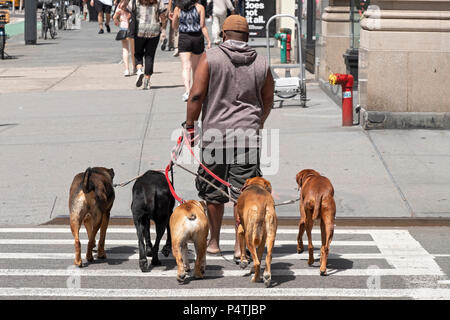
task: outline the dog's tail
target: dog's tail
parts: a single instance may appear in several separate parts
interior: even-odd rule
[[[315,220],[316,220],[319,214],[321,206],[322,198],[322,194],[318,195],[317,195],[315,199],[314,209],[312,219]]]
[[[86,169],[86,170],[84,173],[82,183],[82,189],[85,194],[86,194],[94,190],[93,186],[90,180],[92,173],[92,168],[90,167]]]
[[[196,220],[197,218],[196,214],[194,212],[190,212],[186,214],[187,219],[188,219],[192,221]]]

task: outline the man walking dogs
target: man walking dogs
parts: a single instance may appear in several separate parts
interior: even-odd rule
[[[201,57],[196,72],[187,105],[186,127],[193,137],[194,124],[201,114],[202,128],[201,140],[202,163],[217,176],[238,188],[242,187],[248,178],[262,175],[259,166],[259,130],[262,129],[273,105],[274,82],[266,58],[257,54],[255,50],[248,45],[249,28],[245,17],[232,15],[223,22],[223,42],[220,46],[207,50]],[[220,192],[197,177],[196,186],[200,197],[206,201],[210,231],[210,238],[207,250],[207,254],[220,254],[219,238],[225,204],[230,200]],[[227,188],[216,180],[200,166],[197,173],[228,193]],[[234,257],[240,260],[240,247],[236,240]],[[239,191],[230,190],[231,196],[236,200],[239,195]],[[234,213],[236,219],[236,207]]]

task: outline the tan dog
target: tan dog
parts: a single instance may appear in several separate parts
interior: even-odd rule
[[[113,184],[114,170],[101,167],[88,168],[84,173],[79,173],[74,178],[70,190],[69,198],[70,224],[71,230],[75,240],[75,257],[74,264],[82,268],[81,247],[79,237],[79,231],[83,222],[87,231],[89,240],[87,248],[86,258],[88,262],[93,262],[92,250],[95,246],[95,237],[100,228],[100,237],[98,245],[98,259],[105,259],[106,257],[104,250],[105,237],[109,221],[110,213],[115,197]]]
[[[317,172],[311,169],[304,169],[296,175],[296,179],[299,189],[301,189],[300,196],[300,213],[301,215],[299,228],[297,252],[300,253],[304,250],[302,237],[306,228],[308,239],[308,245],[309,255],[308,264],[311,265],[314,263],[312,239],[311,231],[315,220],[320,217],[321,221],[321,235],[322,243],[320,261],[320,275],[326,275],[326,268],[330,245],[334,231],[336,208],[334,197],[334,189],[329,179],[321,175]]]
[[[205,273],[206,260],[207,238],[209,230],[208,221],[206,214],[206,204],[202,201],[188,200],[176,208],[171,215],[169,223],[171,232],[172,248],[172,253],[176,260],[177,266],[177,279],[180,283],[184,282],[190,269],[187,244],[189,242],[193,242],[196,250],[196,257],[194,273],[195,278],[202,279]]]
[[[274,245],[277,227],[277,218],[273,199],[271,195],[272,190],[270,182],[263,178],[259,177],[255,177],[247,180],[237,201],[237,211],[239,219],[238,231],[241,254],[241,268],[245,268],[249,263],[245,254],[247,245],[253,260],[255,273],[251,280],[253,282],[260,281],[260,265],[265,246],[267,246],[267,251],[264,275],[264,284],[269,287],[271,279],[271,270],[272,252]]]

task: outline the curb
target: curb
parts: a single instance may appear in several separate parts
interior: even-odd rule
[[[348,218],[342,217],[344,218],[336,218],[336,226],[349,227],[428,227],[450,227],[450,218],[391,218],[387,217],[383,218],[376,218],[356,217]],[[115,217],[110,217],[109,226],[134,226],[133,217],[117,216]],[[299,217],[278,217],[278,226],[285,226],[298,227]],[[61,215],[63,216],[58,216],[49,221],[40,225],[69,225],[69,215]],[[224,216],[222,225],[233,226],[235,222],[233,218]],[[316,220],[314,225],[319,225],[318,220]]]

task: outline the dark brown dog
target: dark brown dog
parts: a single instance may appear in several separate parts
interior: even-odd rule
[[[106,255],[104,251],[105,237],[109,221],[110,213],[115,197],[113,184],[114,170],[101,167],[95,167],[89,168],[83,173],[79,173],[74,178],[70,190],[69,198],[70,224],[71,230],[75,240],[75,257],[74,264],[79,267],[82,267],[81,248],[79,237],[79,231],[83,222],[85,226],[88,234],[89,241],[87,248],[86,258],[88,262],[93,262],[92,250],[95,246],[95,237],[100,228],[100,238],[98,244],[98,259],[105,259]]]
[[[259,177],[255,177],[247,180],[237,201],[237,211],[239,218],[239,223],[238,230],[241,255],[241,268],[245,268],[248,264],[246,254],[246,244],[251,254],[254,264],[255,273],[251,280],[253,282],[260,281],[260,265],[265,246],[267,246],[267,251],[264,275],[264,284],[269,287],[271,279],[271,271],[272,253],[276,236],[277,224],[277,218],[273,199],[271,195],[272,190],[270,182],[263,178]]]
[[[309,255],[308,264],[311,265],[314,263],[312,239],[311,231],[315,220],[320,217],[321,221],[321,237],[322,243],[320,261],[320,275],[326,275],[326,268],[330,245],[334,231],[336,208],[334,197],[334,189],[329,179],[321,175],[317,172],[311,169],[306,169],[301,171],[296,175],[296,179],[299,189],[301,189],[300,196],[300,223],[299,227],[297,252],[300,253],[304,250],[302,237],[306,228],[308,239],[308,245]]]

